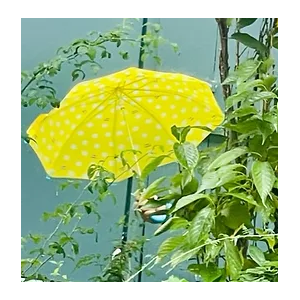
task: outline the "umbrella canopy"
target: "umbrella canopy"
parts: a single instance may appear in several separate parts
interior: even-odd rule
[[[223,120],[223,113],[218,105],[208,84],[195,78],[181,74],[159,72],[134,68],[129,68],[119,72],[99,78],[79,83],[68,93],[62,101],[60,107],[52,109],[49,113],[38,116],[28,129],[27,133],[34,141],[30,140],[30,145],[36,153],[48,175],[52,177],[87,179],[87,169],[92,164],[99,164],[116,175],[118,182],[133,175],[132,170],[139,174],[152,157],[166,154],[171,155],[161,163],[166,164],[174,161],[173,150],[173,145],[176,140],[170,131],[173,125],[180,127],[189,125],[194,126],[206,126],[214,130]],[[208,131],[192,129],[188,136],[187,140],[197,145],[208,135]],[[124,158],[131,168],[124,166]]]

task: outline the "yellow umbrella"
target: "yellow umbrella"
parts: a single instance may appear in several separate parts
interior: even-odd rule
[[[34,141],[30,141],[31,146],[39,158],[48,175],[52,177],[87,179],[87,169],[92,164],[99,164],[116,175],[118,181],[131,177],[133,173],[125,168],[119,155],[122,154],[134,172],[140,173],[152,157],[169,153],[170,158],[165,159],[162,164],[166,164],[175,160],[172,152],[175,139],[171,132],[171,128],[174,124],[179,127],[190,125],[197,126],[206,126],[214,130],[223,120],[223,114],[216,101],[208,84],[195,78],[181,74],[159,72],[134,68],[129,68],[119,72],[99,78],[79,83],[70,91],[62,101],[60,107],[52,109],[48,114],[42,114],[32,123],[27,132]],[[210,132],[193,128],[186,139],[197,146]],[[125,151],[132,149],[137,151]]]

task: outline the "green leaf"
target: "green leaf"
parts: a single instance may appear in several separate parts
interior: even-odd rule
[[[190,226],[188,230],[187,239],[188,243],[192,246],[196,246],[199,242],[204,241],[208,238],[209,234],[214,223],[214,209],[208,206],[206,206],[206,207],[199,211],[195,217],[194,217]]]
[[[92,60],[94,60],[96,56],[97,52],[95,48],[93,47],[89,47],[87,52],[86,53],[87,56]]]
[[[239,33],[239,32],[231,35],[231,38],[236,40],[240,42],[246,46],[256,50],[261,53],[263,53],[267,52],[267,47],[262,43],[258,41],[258,40],[246,33]]]
[[[193,273],[201,276],[204,282],[212,282],[217,279],[221,276],[223,272],[222,269],[218,268],[214,263],[210,263],[206,264],[192,264],[188,266],[188,270]]]
[[[73,240],[72,244],[72,248],[75,255],[77,255],[79,252],[79,244],[75,241]]]
[[[171,276],[166,280],[161,281],[164,282],[189,282],[185,279],[181,279],[177,277],[176,277],[173,275]]]
[[[146,165],[141,174],[140,178],[143,182],[145,180],[147,176],[157,168],[168,155],[160,155],[162,156],[155,157],[150,163]]]
[[[191,252],[191,249],[183,246],[183,247],[177,250],[171,257],[171,265],[174,269],[179,263],[186,261],[187,261],[190,259],[199,252],[199,249],[193,249]]]
[[[212,201],[209,195],[205,194],[196,193],[194,194],[188,195],[183,197],[178,200],[175,206],[174,210],[172,210],[172,214],[173,213],[186,206],[200,199],[207,199],[211,202]]]
[[[31,233],[28,235],[32,241],[36,244],[40,243],[44,238],[44,236],[39,234],[31,234]]]
[[[241,107],[235,110],[229,115],[227,116],[227,120],[231,120],[231,119],[236,117],[239,118],[251,115],[257,115],[258,113],[257,109],[253,106],[247,106],[245,107]]]
[[[143,191],[142,195],[143,199],[147,199],[150,198],[158,193],[159,186],[160,186],[162,182],[166,179],[166,176],[162,176],[164,177],[159,178],[152,183]]]
[[[213,189],[217,187],[219,187],[227,183],[232,182],[236,182],[247,179],[247,176],[241,174],[241,172],[235,170],[244,167],[243,165],[239,164],[231,164],[233,165],[228,165],[220,167],[220,168],[215,171],[208,172],[203,175],[201,184],[197,192],[201,192],[207,189]]]
[[[272,167],[269,162],[267,162],[255,161],[252,166],[251,172],[254,184],[261,198],[264,205],[265,207],[266,205],[265,201],[268,195],[271,191],[273,187],[275,182],[275,178],[276,178],[273,170]]]
[[[177,236],[171,237],[165,240],[160,246],[158,250],[157,255],[160,258],[162,258],[169,254],[177,248],[181,246],[184,242],[185,240],[185,236],[184,236],[180,235],[182,236]]]
[[[72,80],[75,81],[79,76],[79,74],[82,74],[82,79],[81,77],[82,81],[85,77],[85,73],[80,69],[76,69],[74,70],[73,70],[71,74],[72,76]]]
[[[211,171],[215,169],[228,164],[233,161],[237,158],[248,153],[248,151],[247,147],[237,147],[233,149],[226,152],[222,154],[210,164],[207,170],[207,171]]]
[[[188,223],[190,223],[185,219],[180,217],[176,217],[176,216],[169,219],[157,229],[154,233],[155,236],[157,236],[169,230],[174,230],[183,228],[187,228]]]
[[[153,58],[158,65],[161,66],[162,62],[161,58],[158,56],[153,56]]]
[[[223,194],[227,196],[232,196],[232,197],[240,199],[252,205],[258,206],[256,205],[258,205],[254,199],[252,195],[241,192],[235,193],[230,192],[228,193]]]
[[[225,240],[224,247],[225,252],[226,268],[228,274],[231,278],[232,280],[236,280],[239,276],[240,271],[242,270],[243,264],[242,260],[241,255],[238,250],[237,246],[235,246],[231,240]]]
[[[170,43],[170,44],[172,47],[175,53],[177,53],[179,51],[179,47],[177,43]]]
[[[183,144],[175,143],[173,147],[174,151],[179,163],[184,167],[190,170],[194,169],[196,166],[199,158],[199,154],[196,146],[193,144],[189,142],[184,142]]]
[[[228,227],[235,230],[236,229],[244,223],[247,227],[251,226],[251,217],[249,213],[248,208],[246,204],[242,204],[239,200],[230,200],[232,201],[225,202],[220,212],[221,219],[224,224]]]
[[[249,256],[260,266],[263,266],[266,261],[264,254],[259,248],[252,245],[250,245],[248,249]]]
[[[253,59],[249,59],[239,65],[235,71],[229,73],[229,75],[224,81],[222,84],[229,84],[236,83],[238,84],[243,82],[247,80],[256,74],[257,70],[261,63],[258,61]]]
[[[274,36],[272,39],[272,44],[274,48],[278,49],[278,36]]]
[[[241,29],[245,27],[249,26],[254,23],[257,19],[258,18],[239,18],[238,23],[237,21],[237,25],[238,29]]]
[[[129,58],[129,53],[127,52],[121,52],[123,51],[119,52],[119,53],[122,57],[124,60],[128,60]]]

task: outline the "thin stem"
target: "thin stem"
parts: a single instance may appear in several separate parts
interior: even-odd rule
[[[147,264],[146,264],[139,270],[127,279],[125,282],[129,282],[130,281],[134,278],[141,272],[150,265],[153,261],[157,259],[158,256],[153,257]]]

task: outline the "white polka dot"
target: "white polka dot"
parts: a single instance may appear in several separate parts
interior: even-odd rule
[[[102,106],[101,104],[97,109],[98,111],[102,111],[104,108],[103,104]]]
[[[147,102],[152,103],[154,100],[152,98],[148,98],[147,101]]]
[[[170,109],[174,110],[176,107],[173,103],[171,106],[170,104]]]
[[[161,139],[161,137],[159,136],[157,136],[153,139],[156,141],[162,140]]]
[[[180,93],[183,93],[183,90],[182,89],[178,89],[179,94]]]
[[[114,147],[114,143],[111,141],[107,144],[111,147]]]
[[[164,112],[162,114],[161,112],[161,117],[164,117],[162,118],[166,117],[167,114]]]
[[[111,108],[110,110],[111,111],[109,112],[113,114],[115,112],[115,108]]]
[[[211,128],[213,127],[211,123],[207,123],[206,126],[206,127]]]
[[[64,135],[65,131],[64,130],[60,130],[59,133],[60,135]]]
[[[40,129],[40,132],[44,132],[44,128],[43,125]]]
[[[68,173],[68,176],[72,177],[75,176],[75,172],[73,171],[68,171],[67,175]]]
[[[101,114],[97,114],[96,117],[97,119],[101,119],[103,115]]]
[[[169,145],[173,145],[174,143],[174,141],[172,140],[167,140],[167,144]]]
[[[134,150],[139,150],[140,148],[140,146],[136,144],[134,144],[133,147]]]
[[[103,158],[106,158],[108,155],[108,153],[106,152],[102,152],[101,154]]]
[[[90,122],[85,125],[89,128],[90,128],[94,126],[94,123]]]
[[[119,130],[116,132],[117,137],[118,136],[119,136],[123,135],[123,131]]]
[[[57,144],[57,146],[61,147],[63,144],[61,141],[59,141],[55,144]]]
[[[133,91],[132,94],[135,95],[139,94],[139,91]]]
[[[47,147],[45,147],[49,150],[52,150],[53,148],[53,146],[51,145],[47,145]]]
[[[98,133],[94,133],[90,136],[93,138],[98,138],[99,134],[98,136]]]
[[[69,161],[70,157],[69,155],[65,155],[64,154],[63,159],[67,161],[68,159]]]
[[[90,94],[89,93],[88,98],[92,98],[96,95],[94,94]]]
[[[196,112],[195,113],[199,111],[199,108],[198,107],[194,107],[192,110],[192,112]]]
[[[172,117],[173,119],[177,119],[178,117],[178,115],[177,114],[173,114]]]
[[[132,128],[134,130],[132,131],[136,131],[135,132],[139,130],[139,128],[140,127],[136,126]]]
[[[55,152],[54,154],[54,158],[57,158],[59,154],[59,152]]]
[[[74,164],[79,167],[82,166],[82,162],[80,161],[78,161]]]
[[[61,111],[60,111],[59,115],[62,116],[66,115],[65,114],[65,111],[63,110]]]
[[[161,106],[160,105],[156,105],[155,108],[157,109],[161,109]]]
[[[152,123],[152,119],[146,119],[145,122],[147,124],[151,124]]]
[[[46,138],[42,138],[42,143],[46,143],[47,141],[47,139]]]
[[[171,87],[172,86],[168,85],[167,84],[166,89],[170,90],[168,89],[171,89]]]
[[[148,80],[147,79],[143,79],[142,82],[143,84],[144,82],[144,84],[148,82]]]
[[[95,109],[98,105],[99,104],[96,103],[92,104],[92,109]]]
[[[111,135],[111,133],[110,132],[106,132],[105,135],[106,137],[110,137]]]
[[[75,107],[71,107],[69,110],[71,111],[69,112],[74,112],[75,111]]]
[[[109,167],[110,166],[114,166],[115,165],[115,161],[111,160],[108,162]]]
[[[202,123],[200,121],[196,121],[195,124],[195,126],[202,126]]]
[[[51,137],[54,137],[55,136],[55,132],[53,131],[51,131],[50,134]]]
[[[79,119],[83,116],[81,114],[77,114],[76,117],[76,119]]]
[[[86,151],[81,151],[81,153],[83,156],[87,156],[88,154],[88,152]]]
[[[94,148],[97,149],[101,148],[100,147],[100,144],[96,143],[95,145],[94,143]]]
[[[119,123],[123,126],[126,125],[126,122],[124,120]]]
[[[147,138],[148,136],[148,134],[147,133],[143,133],[142,136],[143,138]]]
[[[141,97],[137,97],[136,96],[135,101],[139,102],[143,99]]]
[[[108,124],[106,123],[102,123],[101,127],[102,125],[102,128],[107,128],[108,126]]]
[[[70,121],[71,120],[68,119],[64,120],[64,122],[67,126],[68,125],[70,124]]]
[[[52,126],[53,126],[54,123],[53,120],[49,120],[49,125]]]
[[[72,130],[76,128],[76,125],[74,124],[72,124],[70,128],[72,129]]]
[[[176,95],[174,97],[175,100],[180,100],[182,98],[180,96]]]
[[[139,84],[135,83],[133,85],[134,88],[138,88],[139,86]]]
[[[160,130],[161,128],[162,130],[162,126],[159,124],[157,124],[156,127],[156,129]]]
[[[46,156],[43,157],[43,158],[45,162],[50,162],[50,158]]]
[[[77,134],[80,136],[84,135],[84,131],[80,130],[80,132],[79,130]]]
[[[160,86],[157,84],[152,85],[155,87],[153,88],[158,88]]]
[[[142,115],[140,114],[135,114],[135,118],[138,119],[140,119]]]
[[[186,108],[182,108],[180,111],[181,113],[185,113],[186,112]]]
[[[162,96],[161,99],[164,100],[168,100],[168,96]]]
[[[72,144],[71,143],[70,148],[74,150],[77,149],[77,145],[76,144]]]
[[[120,150],[124,150],[125,149],[125,145],[121,144],[119,145],[118,146],[119,151]]]

